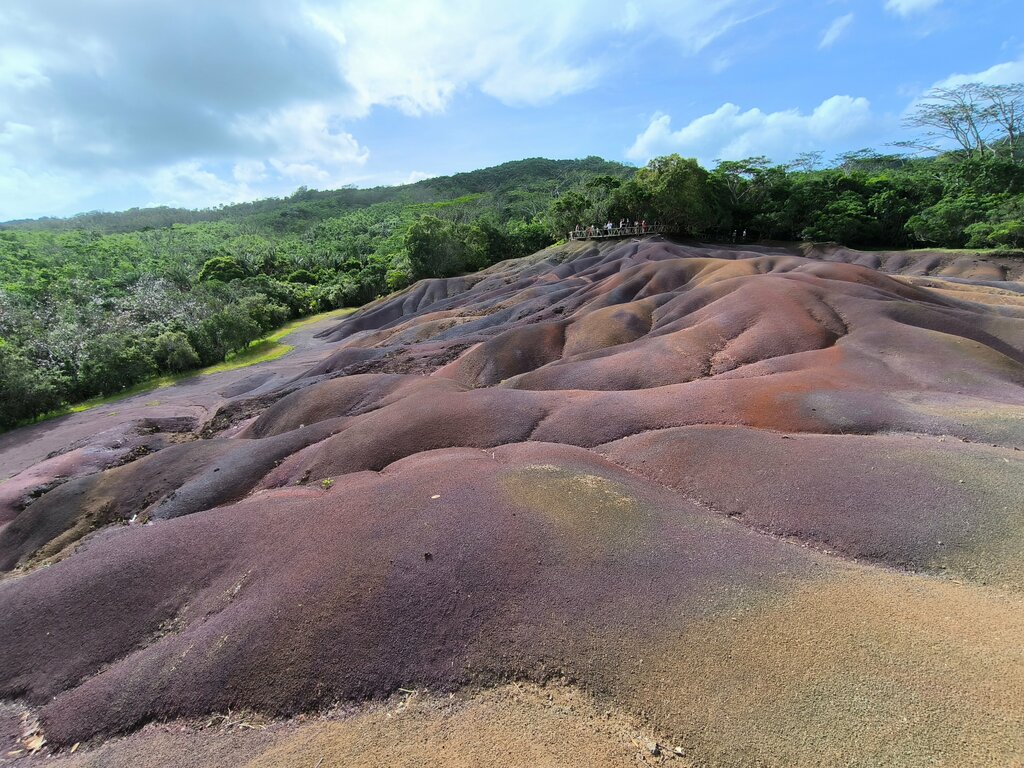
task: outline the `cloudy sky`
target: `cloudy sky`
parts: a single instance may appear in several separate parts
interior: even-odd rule
[[[489,0],[297,0],[4,0],[0,6],[0,220],[162,204],[196,207],[290,193],[302,185],[320,189],[400,183],[531,156],[578,157],[594,154],[639,165],[658,154],[677,152],[704,162],[764,154],[783,162],[808,149],[833,154],[904,138],[900,117],[926,89],[940,83],[1024,81],[1024,3],[1016,0],[534,0],[500,3]]]

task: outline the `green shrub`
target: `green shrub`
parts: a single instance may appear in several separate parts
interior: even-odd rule
[[[135,333],[103,333],[87,341],[84,347],[76,384],[77,395],[86,398],[95,394],[107,395],[115,393],[155,375],[158,371],[153,357],[144,340]]]
[[[57,408],[62,402],[62,382],[50,373],[43,371],[12,345],[0,338],[0,428],[11,428],[19,422]]]
[[[160,370],[173,373],[179,373],[197,368],[200,364],[200,358],[185,334],[177,331],[168,331],[157,336],[153,343],[153,357]]]

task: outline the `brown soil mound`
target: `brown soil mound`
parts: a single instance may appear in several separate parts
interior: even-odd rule
[[[425,281],[324,331],[302,374],[290,363],[271,364],[254,385],[222,383],[217,409],[186,443],[147,430],[145,448],[108,469],[67,452],[0,485],[0,569],[0,695],[35,707],[48,743],[57,748],[131,731],[150,722],[244,710],[275,718],[326,710],[340,702],[380,702],[404,689],[459,694],[462,708],[389,725],[370,707],[351,720],[249,742],[253,764],[351,764],[362,749],[380,750],[385,734],[422,740],[440,762],[487,764],[497,757],[474,740],[492,738],[500,718],[541,735],[504,764],[571,764],[551,735],[561,727],[592,764],[636,759],[638,744],[597,736],[590,719],[561,726],[541,712],[485,691],[512,682],[570,681],[623,721],[638,722],[699,765],[914,765],[1013,764],[1024,760],[1024,515],[1024,299],[1016,263],[945,254],[696,247],[652,238],[621,243],[573,244],[461,278]],[[118,761],[156,730],[151,728],[73,759]],[[47,488],[39,484],[67,466],[71,478]],[[399,764],[411,754],[384,751],[378,763]]]

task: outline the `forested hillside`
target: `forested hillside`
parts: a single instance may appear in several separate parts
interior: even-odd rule
[[[859,248],[966,247],[1012,249],[1024,248],[1024,151],[1017,112],[1007,118],[1006,105],[1024,115],[1024,87],[983,90],[973,85],[937,96],[913,117],[932,129],[924,136],[954,141],[955,150],[925,144],[926,154],[881,154],[867,149],[842,155],[825,169],[817,152],[783,165],[762,157],[720,162],[711,171],[676,155],[654,159],[642,170],[592,157],[580,160],[530,159],[404,186],[324,191],[301,189],[289,197],[195,211],[159,208],[0,224],[0,429],[96,394],[110,394],[160,373],[177,373],[220,361],[286,320],[337,307],[359,305],[423,277],[455,275],[542,249],[576,226],[641,219],[675,226],[683,237],[722,241],[793,240],[834,241]],[[956,104],[968,95],[982,112],[966,113]],[[1001,97],[1003,113],[990,105]]]
[[[634,169],[597,158],[569,161],[533,159],[400,187],[322,191],[299,189],[293,196],[202,211],[155,208],[4,224],[0,232],[0,428],[71,402],[114,392],[160,373],[177,373],[219,361],[287,320],[336,307],[362,304],[425,275],[460,272],[542,248],[553,241],[544,216],[553,199],[594,175],[625,179]],[[438,238],[449,239],[459,247],[428,252]]]

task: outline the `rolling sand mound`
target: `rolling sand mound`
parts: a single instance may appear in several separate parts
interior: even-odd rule
[[[272,718],[331,711],[315,725],[279,723],[237,749],[255,764],[358,764],[370,748],[383,764],[422,764],[423,753],[388,750],[386,734],[418,740],[450,764],[491,764],[494,752],[475,748],[474,737],[512,743],[529,731],[532,747],[501,753],[497,764],[622,764],[624,759],[699,765],[1010,765],[1024,763],[1024,303],[1018,263],[946,254],[698,247],[651,239],[598,245],[577,243],[461,278],[424,281],[323,331],[303,374],[272,362],[257,387],[230,388],[189,438],[167,439],[169,425],[145,430],[146,449],[103,471],[77,447],[0,483],[0,695],[38,717],[51,748],[104,740],[151,723],[242,710]],[[152,727],[58,761],[125,765],[148,744],[170,764],[191,760],[222,761],[234,736],[202,731],[178,738]],[[403,719],[380,703],[414,689],[436,697]],[[645,746],[648,737],[680,748],[681,757]]]

